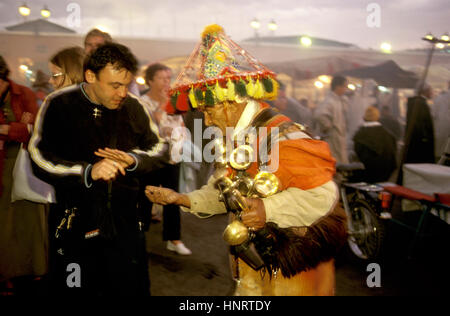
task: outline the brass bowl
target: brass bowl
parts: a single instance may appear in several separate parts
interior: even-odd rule
[[[235,220],[229,224],[224,231],[223,236],[224,239],[228,244],[233,246],[241,244],[247,240],[249,234],[248,229],[243,223],[238,220]]]

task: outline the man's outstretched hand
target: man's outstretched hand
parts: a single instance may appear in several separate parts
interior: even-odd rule
[[[186,194],[181,194],[171,189],[161,187],[151,186],[146,186],[145,193],[147,197],[151,202],[163,205],[174,204],[184,206],[190,208],[190,201]]]

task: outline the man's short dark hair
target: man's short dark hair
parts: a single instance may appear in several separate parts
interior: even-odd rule
[[[146,84],[150,86],[149,83],[150,80],[153,80],[154,76],[155,76],[156,72],[161,71],[171,70],[170,68],[160,63],[155,63],[148,66],[145,71],[145,78]]]
[[[138,63],[136,58],[126,46],[116,43],[109,43],[101,46],[97,49],[90,55],[86,59],[84,65],[84,72],[90,70],[98,75],[101,70],[110,64],[117,70],[124,68],[130,72],[134,75],[136,74],[138,67]]]
[[[331,90],[334,91],[338,86],[342,86],[346,84],[347,80],[345,77],[338,75],[334,77],[333,78],[331,84]]]
[[[1,79],[5,81],[7,80],[10,72],[9,68],[2,56],[0,54],[0,79]]]

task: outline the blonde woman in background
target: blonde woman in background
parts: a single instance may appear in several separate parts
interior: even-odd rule
[[[61,88],[75,84],[78,84],[84,81],[83,66],[84,59],[85,55],[84,50],[80,47],[70,47],[62,50],[58,52],[50,59],[49,63],[49,67],[51,74],[49,82],[55,90],[61,89]]]

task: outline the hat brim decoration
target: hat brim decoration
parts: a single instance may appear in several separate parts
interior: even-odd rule
[[[202,39],[191,54],[185,66],[178,76],[169,92],[169,101],[166,106],[166,110],[169,114],[182,113],[188,111],[190,107],[194,108],[208,106],[214,106],[225,101],[238,101],[245,97],[249,97],[256,100],[275,100],[278,90],[278,84],[276,80],[276,74],[263,65],[228,37],[221,26],[214,24],[206,27],[202,34]]]

